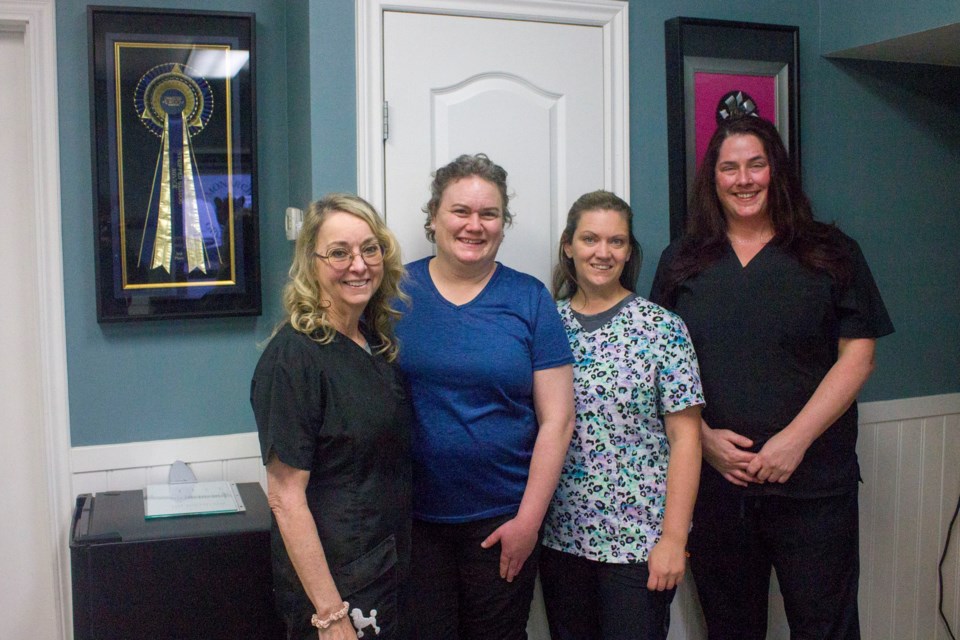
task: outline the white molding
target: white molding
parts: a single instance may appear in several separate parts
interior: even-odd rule
[[[180,460],[190,463],[222,461],[256,458],[260,456],[258,435],[255,431],[224,435],[73,447],[70,451],[70,467],[74,474],[78,474],[164,466]],[[868,424],[924,418],[934,416],[960,414],[960,393],[865,403],[859,405],[860,424]]]
[[[863,403],[858,404],[859,423],[866,424],[910,420],[949,415],[960,414],[960,393],[947,394]]]
[[[62,258],[61,227],[55,7],[54,0],[13,1],[0,0],[0,29],[23,31],[29,87],[25,108],[32,115],[33,206],[37,216],[36,268],[40,311],[38,316],[42,381],[43,440],[48,490],[48,504],[55,545],[52,554],[59,590],[55,597],[60,613],[58,624],[60,637],[69,638],[72,625],[69,544],[69,526],[73,500],[68,462],[70,444]]]
[[[249,432],[226,435],[88,446],[74,447],[71,453],[71,466],[74,474],[169,465],[178,460],[189,463],[261,457],[257,432]]]
[[[356,0],[357,120],[357,193],[367,199],[378,211],[383,211],[385,200],[384,175],[384,148],[382,139],[383,69],[383,12],[387,10],[411,12],[529,20],[596,26],[603,29],[604,65],[609,71],[604,83],[605,186],[629,201],[629,128],[628,3],[608,0]]]

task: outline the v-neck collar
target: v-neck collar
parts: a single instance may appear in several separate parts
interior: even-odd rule
[[[461,304],[457,304],[449,300],[441,293],[434,280],[430,272],[428,260],[424,265],[427,280],[432,291],[435,296],[446,305],[454,309],[464,309],[474,304],[484,296],[487,291],[491,288],[495,280],[499,278],[502,266],[499,262],[495,262],[494,272],[476,295],[468,301]]]
[[[572,306],[572,299],[567,299],[564,301],[570,318],[583,333],[588,335],[596,332],[608,326],[623,313],[623,311],[633,303],[639,296],[632,292],[628,292],[622,299],[607,309],[596,314],[585,315],[575,311]],[[582,321],[604,315],[609,314],[603,323],[597,326],[592,329],[588,329]]]
[[[732,242],[728,240],[727,245],[729,252],[741,270],[745,270],[757,260],[763,253],[767,251],[771,243],[768,242],[762,247],[745,263],[742,262],[734,247]]]

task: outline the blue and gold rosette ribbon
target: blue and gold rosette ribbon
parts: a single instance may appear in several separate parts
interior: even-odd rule
[[[160,268],[171,274],[199,272],[218,269],[221,263],[219,236],[215,213],[203,196],[202,179],[193,150],[192,138],[206,126],[213,112],[213,96],[209,84],[200,75],[188,75],[186,66],[178,63],[166,63],[152,68],[142,76],[135,90],[135,102],[140,121],[162,141],[154,176],[137,265],[151,269]],[[210,255],[208,248],[213,248],[217,255]]]

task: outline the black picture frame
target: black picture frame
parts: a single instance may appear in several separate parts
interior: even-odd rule
[[[260,315],[261,311],[256,136],[255,64],[255,14],[233,13],[89,6],[88,21],[97,312],[100,323],[177,318]]]
[[[742,112],[760,111],[759,115],[775,123],[791,156],[795,170],[800,174],[799,115],[799,28],[795,26],[680,17],[665,21],[665,43],[670,213],[670,239],[675,240],[684,233],[689,198],[700,152],[716,127],[709,128],[708,117],[713,118],[726,105]],[[755,100],[738,86],[746,83],[752,85],[761,97]],[[756,108],[759,102],[765,103],[763,111]]]

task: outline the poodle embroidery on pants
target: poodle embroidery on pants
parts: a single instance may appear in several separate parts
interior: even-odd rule
[[[357,631],[357,637],[362,638],[365,634],[363,629],[371,625],[376,636],[380,634],[380,628],[376,623],[377,609],[371,609],[369,616],[364,616],[360,608],[355,608],[351,610],[350,615],[353,625]]]

